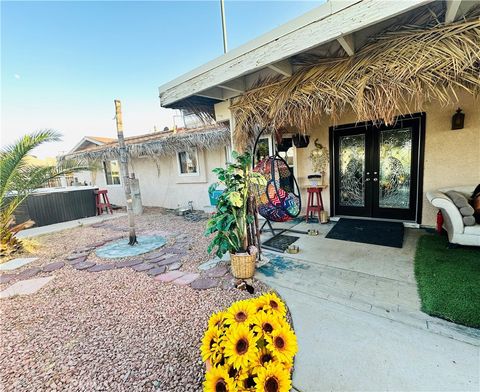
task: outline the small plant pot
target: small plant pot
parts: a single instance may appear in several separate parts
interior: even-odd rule
[[[291,254],[295,254],[299,253],[299,247],[295,245],[290,245],[286,250],[287,253]]]
[[[231,262],[231,268],[232,274],[235,278],[240,279],[249,279],[253,277],[255,272],[256,262],[256,254],[250,254],[247,253],[243,254],[230,254]]]

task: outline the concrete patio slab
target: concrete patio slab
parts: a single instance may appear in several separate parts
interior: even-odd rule
[[[51,276],[50,277],[46,277],[26,280],[17,282],[11,286],[4,290],[0,292],[0,298],[6,298],[19,295],[27,295],[35,293],[43,287],[55,277]]]
[[[17,269],[35,261],[39,259],[37,257],[33,257],[31,258],[16,258],[4,263],[0,264],[0,271],[9,271]]]
[[[279,293],[287,303],[291,312],[299,345],[299,353],[295,360],[295,371],[293,377],[293,385],[300,391],[385,391],[389,390],[406,391],[478,391],[480,387],[478,373],[480,362],[479,347],[384,318],[299,292],[290,288],[277,287]]]

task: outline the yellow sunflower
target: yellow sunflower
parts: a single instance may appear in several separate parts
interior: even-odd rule
[[[254,362],[253,360],[252,365],[258,372],[259,367],[264,367],[271,363],[275,362],[276,360],[272,352],[270,352],[266,347],[259,349],[256,356]]]
[[[234,381],[230,376],[229,378],[228,372],[225,368],[221,367],[212,367],[206,374],[206,379],[204,382],[204,392],[236,392]]]
[[[227,364],[231,364],[237,369],[248,367],[249,362],[254,361],[257,350],[255,337],[252,331],[245,324],[239,324],[231,327],[226,335],[225,340],[223,343],[224,347],[224,355],[225,355]]]
[[[226,311],[225,318],[231,325],[240,324],[244,324],[248,325],[251,321],[256,311],[254,304],[247,300],[242,301],[238,301],[231,305],[230,308]]]
[[[272,314],[263,312],[257,312],[253,319],[254,326],[253,329],[255,333],[262,334],[271,334],[275,330],[281,327],[281,326],[276,316]]]
[[[298,349],[297,340],[295,334],[288,326],[284,326],[280,328],[273,331],[271,335],[265,335],[265,339],[267,342],[267,347],[279,361],[287,363],[291,363],[293,356],[297,353]]]
[[[255,392],[286,392],[290,391],[291,387],[290,372],[284,369],[282,365],[278,363],[272,363],[264,367],[259,370],[257,376],[254,380],[256,384]]]
[[[264,294],[262,299],[264,304],[263,306],[263,310],[270,312],[278,316],[284,317],[286,314],[286,307],[282,300],[274,293],[270,293]]]
[[[235,385],[237,389],[237,391],[243,391],[241,392],[250,391],[255,391],[255,382],[256,372],[252,372],[249,368],[249,370],[246,370],[240,371],[235,379]]]
[[[216,327],[211,327],[213,328],[208,328],[202,340],[201,347],[200,347],[202,359],[204,362],[210,360],[214,364],[219,360],[222,354],[223,348],[220,343],[221,343],[221,331]]]
[[[214,327],[221,328],[222,325],[225,318],[225,313],[220,311],[220,312],[212,314],[212,315],[209,320],[208,325],[209,329],[210,328]]]

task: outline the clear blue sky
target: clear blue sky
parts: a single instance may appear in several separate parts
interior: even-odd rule
[[[11,142],[27,132],[42,128],[55,128],[64,134],[64,141],[38,150],[37,156],[52,156],[72,148],[84,135],[115,136],[113,99],[122,99],[126,135],[138,134],[172,125],[172,112],[159,107],[158,86],[218,56],[223,53],[219,1],[171,2],[156,1],[142,2],[109,1],[103,2],[77,1],[67,2],[1,2],[1,139],[2,145]],[[226,0],[226,13],[229,49],[234,48],[320,5],[322,1],[295,2],[291,1],[243,2]]]

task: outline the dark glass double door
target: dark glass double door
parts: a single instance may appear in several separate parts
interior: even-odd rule
[[[398,118],[394,126],[379,126],[371,124],[338,126],[330,129],[333,154],[332,171],[334,190],[333,197],[334,215],[355,216],[412,221],[416,221],[419,214],[419,188],[422,134],[424,127],[424,114],[418,114],[413,116]]]

